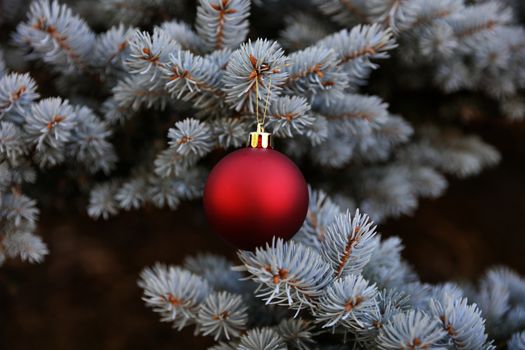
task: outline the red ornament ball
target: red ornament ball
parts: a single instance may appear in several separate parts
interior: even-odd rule
[[[233,152],[221,160],[212,170],[207,180],[204,191],[204,209],[209,222],[215,230],[223,239],[241,249],[253,249],[271,241],[274,236],[289,240],[300,228],[306,216],[308,207],[308,190],[306,182],[301,172],[293,162],[281,153],[270,148],[245,148]]]

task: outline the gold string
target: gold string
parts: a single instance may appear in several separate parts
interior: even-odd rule
[[[265,107],[262,119],[260,119],[259,114],[259,87],[258,78],[257,76],[255,82],[256,90],[256,120],[257,124],[264,128],[264,125],[268,110],[269,106],[269,100],[271,93],[272,81],[272,77],[270,74],[269,81],[265,103]]]
[[[259,117],[259,89],[258,80],[259,78],[257,74],[255,81],[256,91],[256,121],[258,125],[260,124]]]
[[[270,74],[269,81],[268,90],[266,98],[265,107],[263,115],[262,124],[264,128],[264,125],[268,109],[269,105],[269,100],[271,91],[272,81],[272,77]]]

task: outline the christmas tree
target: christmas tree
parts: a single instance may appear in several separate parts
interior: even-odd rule
[[[243,146],[263,115],[265,129],[274,135],[277,147],[304,170],[310,185],[307,218],[292,240],[273,239],[253,251],[239,250],[237,263],[209,253],[187,258],[182,267],[159,264],[143,269],[139,279],[146,304],[177,329],[193,326],[196,334],[210,336],[219,343],[212,349],[497,349],[525,349],[525,279],[506,267],[491,268],[477,284],[451,282],[426,284],[400,255],[404,247],[399,237],[381,237],[377,223],[414,212],[420,198],[435,198],[443,195],[450,177],[469,177],[499,163],[500,153],[476,135],[464,133],[458,125],[469,122],[473,110],[487,108],[512,121],[525,118],[525,30],[521,23],[524,11],[521,1],[413,0],[217,0],[181,1],[155,0],[65,1],[2,1],[1,26],[11,29],[2,34],[0,70],[0,262],[10,257],[40,263],[50,251],[36,232],[40,207],[52,205],[47,189],[59,177],[68,187],[63,196],[86,199],[86,210],[93,219],[106,219],[121,212],[152,206],[176,210],[182,201],[201,199],[209,170],[226,152]],[[444,119],[417,115],[396,115],[387,104],[396,102],[396,89],[429,90]]]

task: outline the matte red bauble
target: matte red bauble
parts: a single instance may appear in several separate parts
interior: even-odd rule
[[[308,188],[302,173],[292,161],[282,154],[272,149],[269,144],[269,133],[260,132],[250,134],[251,139],[247,148],[235,151],[223,158],[212,170],[208,178],[204,192],[204,209],[209,222],[217,233],[225,240],[241,249],[252,249],[271,241],[274,236],[289,240],[300,228],[306,216],[308,207]]]

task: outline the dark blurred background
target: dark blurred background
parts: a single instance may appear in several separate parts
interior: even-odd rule
[[[141,268],[157,261],[178,264],[186,255],[204,251],[219,253],[235,259],[234,249],[224,243],[210,231],[205,222],[199,202],[184,204],[176,211],[150,209],[122,214],[107,221],[93,221],[82,213],[42,212],[39,233],[49,245],[51,253],[42,265],[34,265],[9,261],[0,270],[0,349],[190,349],[201,349],[212,343],[207,337],[193,337],[191,328],[180,333],[159,322],[157,315],[145,308],[141,300],[141,292],[135,283]],[[503,160],[499,167],[488,170],[476,177],[464,180],[452,180],[447,194],[438,200],[423,200],[413,216],[388,221],[379,228],[382,235],[400,235],[406,246],[404,255],[415,267],[424,281],[437,282],[452,279],[474,279],[480,276],[486,268],[495,264],[505,264],[525,275],[525,231],[522,226],[525,213],[525,170],[523,166],[525,151],[525,125],[505,123],[500,117],[479,122],[470,123],[470,131],[478,133],[502,152]]]

